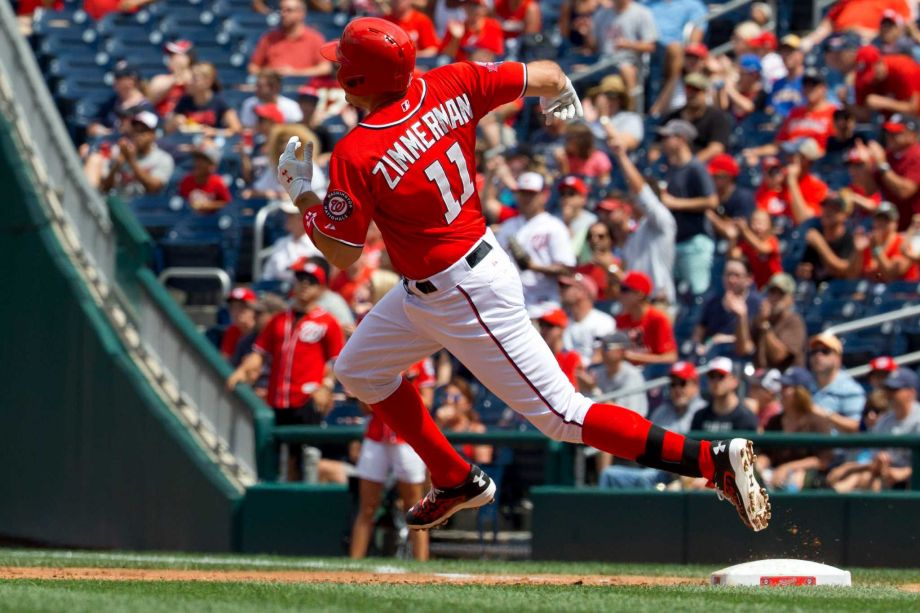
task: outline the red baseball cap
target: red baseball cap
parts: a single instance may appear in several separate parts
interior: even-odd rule
[[[697,57],[704,59],[709,56],[709,52],[708,48],[705,44],[701,43],[693,43],[686,46],[684,50],[685,55],[689,55]]]
[[[254,291],[247,287],[238,286],[231,291],[227,299],[227,302],[238,301],[248,304],[253,304],[257,302],[257,297]]]
[[[629,271],[624,277],[621,282],[621,287],[629,289],[648,297],[653,291],[653,284],[649,276],[642,272],[638,271]]]
[[[898,134],[907,131],[917,131],[917,121],[912,118],[899,113],[896,113],[889,118],[883,125],[883,129],[887,132]]]
[[[709,172],[713,175],[723,173],[735,178],[739,175],[740,171],[739,165],[732,156],[726,153],[720,153],[712,158],[709,163],[708,168]]]
[[[683,380],[692,380],[697,381],[699,377],[698,373],[693,363],[686,361],[678,361],[673,364],[669,372],[669,375]]]
[[[320,266],[311,262],[305,256],[295,261],[289,268],[293,273],[301,272],[309,274],[316,278],[320,285],[326,285],[326,274],[324,269]]]
[[[572,189],[581,195],[587,195],[589,190],[584,181],[579,177],[575,175],[568,175],[561,180],[559,187],[560,191],[564,188]]]
[[[776,36],[773,32],[766,31],[759,35],[746,41],[751,47],[773,50],[777,49],[778,43]]]
[[[893,372],[897,370],[898,366],[892,357],[888,356],[881,356],[871,360],[869,364],[870,366],[870,371],[876,371]]]
[[[576,275],[568,276],[560,276],[558,282],[563,285],[578,285],[587,293],[592,302],[597,300],[599,296],[599,289],[597,284],[591,276],[579,273],[574,274]]]
[[[565,312],[561,309],[557,308],[548,311],[539,317],[537,320],[553,326],[564,328],[568,325],[568,318]]]
[[[708,362],[710,372],[711,371],[718,372],[727,375],[733,375],[733,363],[731,359],[723,356],[719,356],[714,358]]]
[[[626,211],[632,217],[633,208],[631,204],[625,201],[614,198],[608,198],[600,201],[596,206],[597,209],[610,212],[622,210]]]
[[[267,119],[276,123],[285,123],[285,119],[283,113],[277,105],[273,103],[265,103],[267,104],[256,105],[254,108],[254,112],[257,117]]]
[[[195,46],[190,40],[177,40],[175,41],[167,42],[164,46],[165,51],[170,54],[187,54]]]
[[[855,57],[857,75],[861,75],[870,71],[881,59],[882,55],[879,49],[872,45],[865,45],[858,50]]]

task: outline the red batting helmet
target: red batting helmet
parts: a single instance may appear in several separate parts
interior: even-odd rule
[[[319,50],[324,58],[341,64],[336,78],[346,92],[360,96],[389,93],[402,93],[407,89],[414,69],[416,53],[415,46],[407,33],[399,26],[383,19],[371,17],[361,17],[353,20],[347,24],[340,40],[324,44]]]

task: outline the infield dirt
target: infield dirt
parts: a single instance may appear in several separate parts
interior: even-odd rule
[[[48,580],[134,581],[268,582],[287,583],[346,583],[415,585],[432,584],[471,585],[536,585],[643,586],[705,585],[705,580],[683,577],[623,575],[565,575],[541,574],[523,575],[515,574],[481,575],[458,573],[394,573],[342,571],[270,571],[248,570],[209,571],[197,570],[71,567],[25,567],[8,566],[0,568],[0,579]]]

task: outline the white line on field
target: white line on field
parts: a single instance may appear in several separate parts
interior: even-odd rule
[[[407,573],[405,569],[394,566],[383,565],[370,567],[345,561],[339,562],[329,562],[320,560],[276,561],[257,558],[201,556],[178,556],[143,554],[110,553],[59,551],[5,550],[13,557],[63,559],[76,559],[85,558],[90,562],[95,559],[100,560],[150,563],[216,565],[240,565],[268,567],[285,567],[311,569],[336,569],[359,570],[384,574],[398,574]]]

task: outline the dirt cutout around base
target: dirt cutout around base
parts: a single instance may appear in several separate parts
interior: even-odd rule
[[[459,573],[391,573],[348,571],[314,571],[202,570],[60,567],[0,567],[0,580],[80,580],[103,581],[186,581],[221,582],[331,583],[391,584],[402,585],[426,585],[431,584],[504,586],[517,585],[530,586],[545,585],[558,586],[573,585],[596,586],[651,586],[706,585],[705,581],[688,577],[624,575],[479,575]]]

